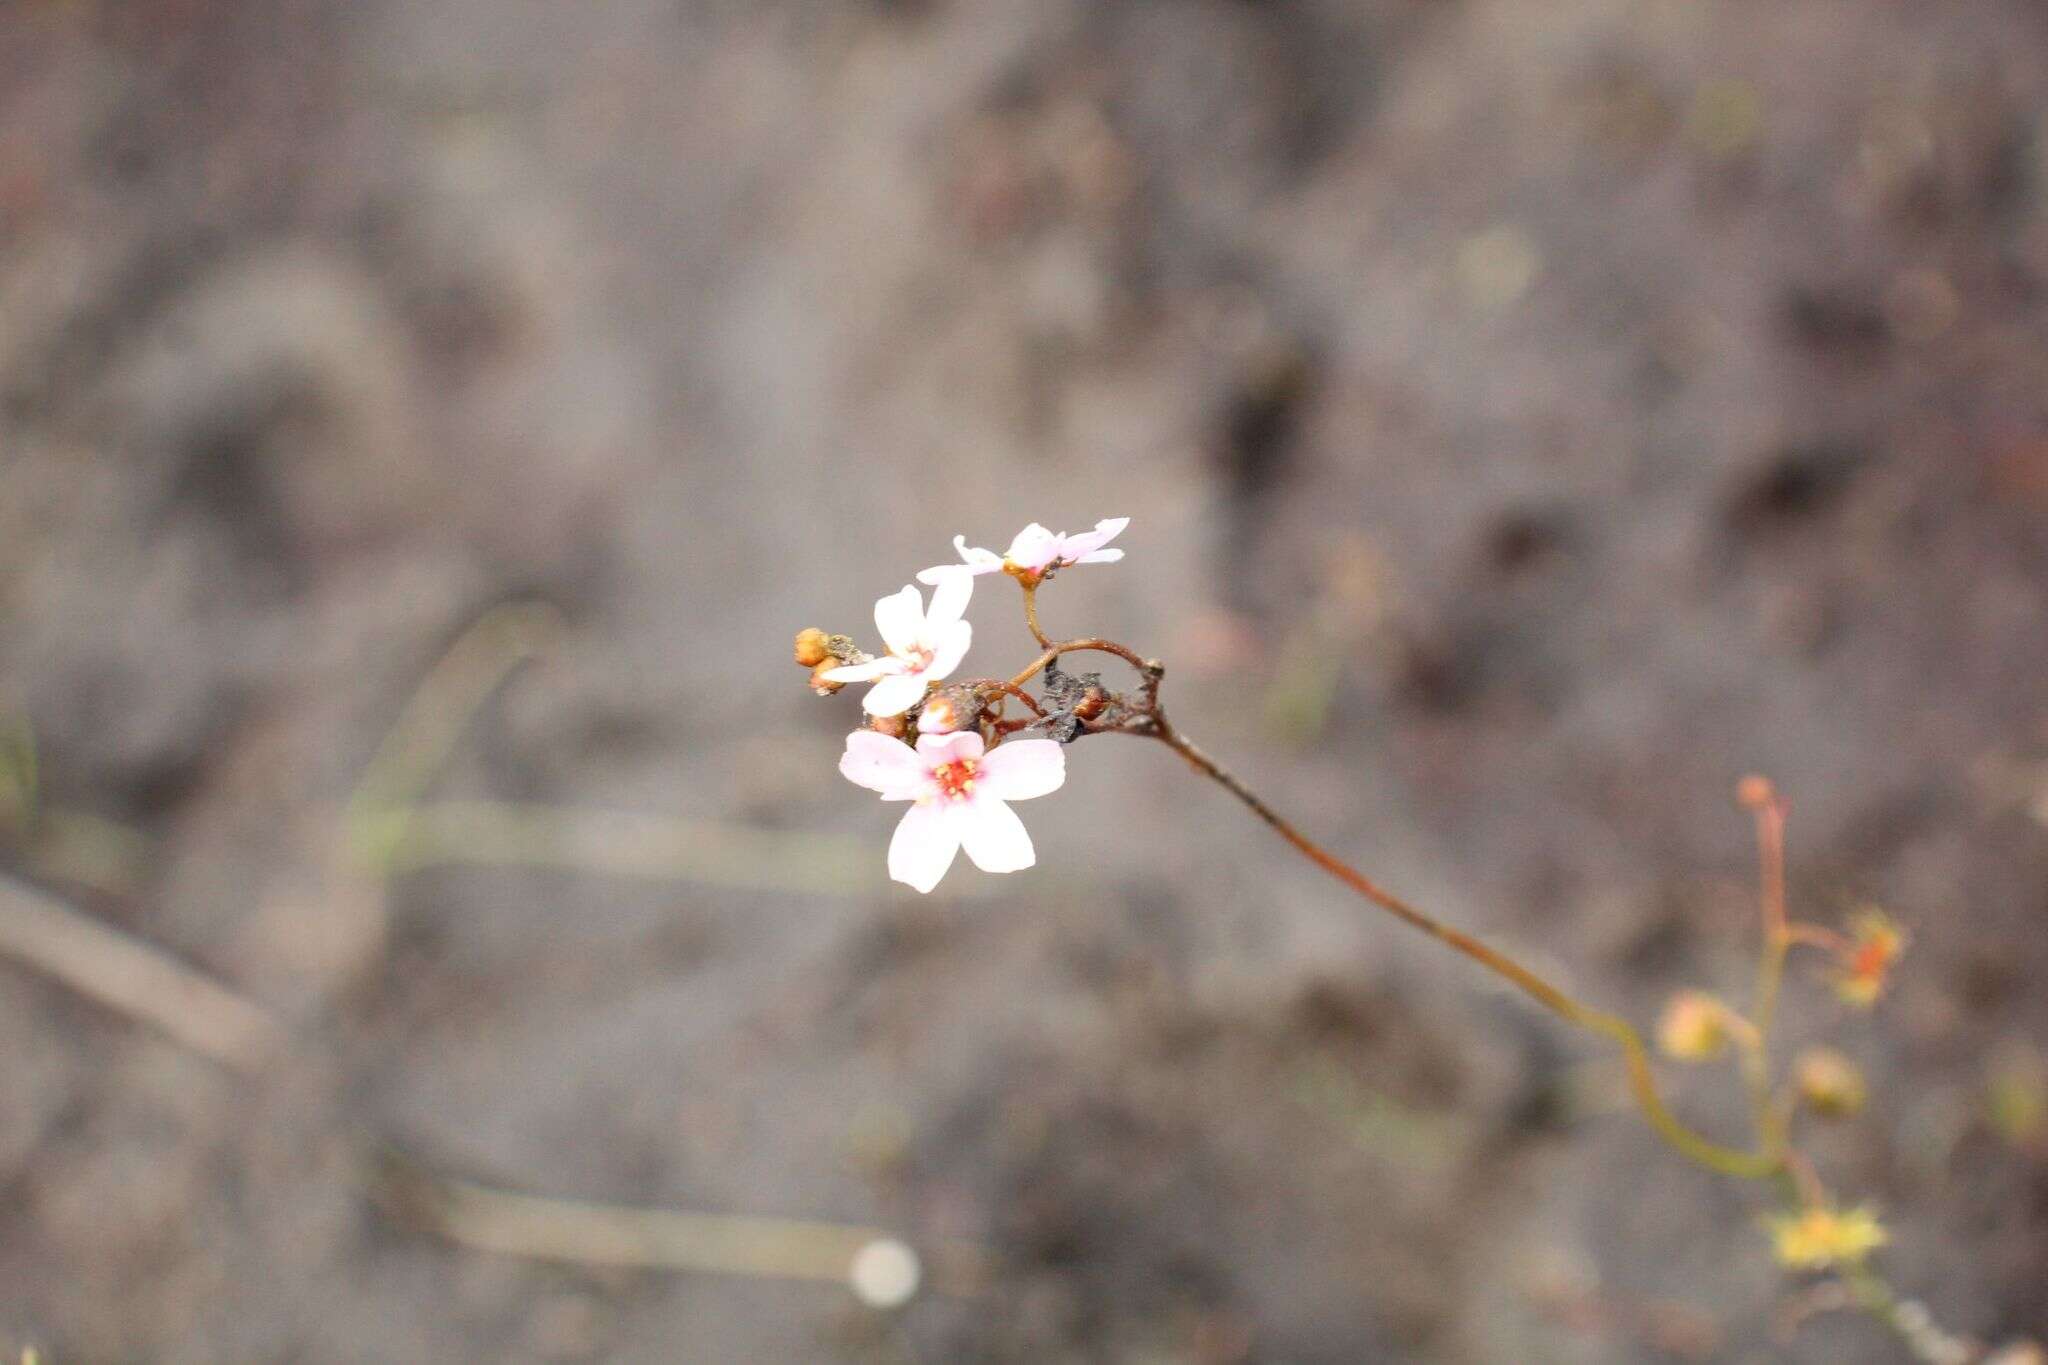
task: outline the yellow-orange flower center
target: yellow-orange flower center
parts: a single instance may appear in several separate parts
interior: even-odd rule
[[[979,764],[973,759],[961,759],[933,768],[931,775],[942,798],[949,800],[962,800],[967,798],[975,785]]]

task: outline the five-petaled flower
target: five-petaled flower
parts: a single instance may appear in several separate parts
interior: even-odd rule
[[[1874,1210],[1866,1206],[1845,1210],[1822,1204],[1807,1207],[1795,1213],[1768,1217],[1766,1225],[1772,1239],[1774,1255],[1782,1265],[1795,1270],[1823,1269],[1838,1265],[1859,1265],[1875,1250],[1887,1244],[1888,1236]]]
[[[971,625],[962,618],[972,590],[972,578],[964,573],[956,573],[936,582],[928,611],[918,590],[911,585],[875,603],[875,624],[889,653],[879,658],[826,670],[818,676],[827,681],[842,683],[868,681],[875,683],[863,700],[863,709],[876,716],[902,715],[924,696],[926,683],[946,679],[959,665],[971,642]]]
[[[866,729],[849,734],[839,770],[852,782],[878,792],[885,801],[912,801],[892,836],[887,858],[890,877],[925,893],[938,884],[962,847],[981,870],[996,873],[1020,870],[1036,862],[1029,834],[1006,802],[1045,795],[1063,784],[1066,758],[1061,745],[1049,739],[1013,739],[987,750],[979,733],[922,734],[914,750],[903,742]]]
[[[963,563],[939,565],[923,570],[917,576],[921,582],[938,585],[950,577],[978,575],[1002,571],[1033,584],[1052,569],[1075,564],[1116,562],[1123,557],[1123,550],[1101,548],[1129,524],[1128,516],[1099,520],[1093,530],[1070,535],[1054,532],[1035,522],[1020,531],[1002,557],[982,547],[968,547],[963,535],[955,535],[954,543]]]
[[[1849,943],[1840,955],[1841,960],[1834,982],[1837,995],[1850,1005],[1869,1008],[1885,991],[1891,969],[1905,949],[1905,935],[1882,910],[1867,906],[1852,919]]]

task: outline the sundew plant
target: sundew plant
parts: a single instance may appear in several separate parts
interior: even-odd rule
[[[1200,776],[1223,788],[1303,856],[1371,905],[1499,976],[1556,1017],[1619,1048],[1632,1100],[1654,1132],[1683,1159],[1758,1189],[1759,1250],[1810,1281],[1799,1299],[1800,1315],[1836,1308],[1866,1312],[1894,1333],[1917,1360],[1953,1365],[1988,1359],[1982,1344],[1943,1331],[1923,1305],[1896,1292],[1875,1263],[1889,1236],[1877,1209],[1832,1190],[1798,1141],[1804,1123],[1852,1117],[1864,1104],[1865,1081],[1849,1059],[1830,1047],[1808,1048],[1781,1065],[1772,1034],[1789,965],[1811,958],[1819,980],[1852,1007],[1871,1008],[1882,998],[1907,938],[1885,913],[1866,907],[1838,927],[1796,919],[1788,912],[1784,872],[1785,804],[1767,778],[1745,778],[1736,797],[1755,819],[1760,863],[1760,942],[1754,983],[1742,1008],[1715,994],[1688,990],[1669,1000],[1653,1032],[1658,1050],[1678,1063],[1732,1062],[1741,1077],[1749,1139],[1735,1146],[1705,1135],[1676,1116],[1661,1095],[1645,1036],[1626,1018],[1581,1000],[1516,959],[1419,909],[1314,841],[1176,727],[1162,703],[1165,663],[1114,640],[1091,636],[1055,639],[1041,626],[1038,594],[1064,570],[1121,561],[1124,551],[1109,545],[1130,523],[1120,516],[1073,535],[1027,525],[1001,555],[954,538],[958,561],[928,567],[915,575],[931,594],[910,583],[875,603],[876,652],[852,636],[809,627],[795,637],[795,658],[821,696],[866,683],[861,724],[848,735],[838,768],[849,781],[903,807],[887,849],[888,876],[929,893],[963,853],[983,873],[1021,872],[1037,860],[1032,839],[1012,804],[1051,795],[1063,785],[1069,748],[1094,735],[1120,735],[1163,743]],[[959,676],[975,636],[966,614],[979,579],[1007,577],[1020,589],[1023,624],[1038,651],[1008,676]],[[1103,655],[1117,682],[1077,665]]]

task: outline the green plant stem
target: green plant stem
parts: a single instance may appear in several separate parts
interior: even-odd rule
[[[1504,954],[1439,921],[1377,885],[1358,870],[1310,840],[1219,763],[1178,732],[1156,709],[1146,731],[1175,751],[1195,769],[1231,793],[1305,857],[1375,906],[1487,968],[1569,1023],[1611,1040],[1623,1051],[1630,1091],[1650,1125],[1669,1145],[1700,1166],[1734,1177],[1757,1180],[1772,1177],[1783,1169],[1782,1157],[1769,1150],[1752,1152],[1719,1144],[1691,1130],[1670,1111],[1657,1089],[1646,1046],[1637,1030],[1619,1016],[1587,1006]]]
[[[1841,1267],[1841,1278],[1856,1305],[1887,1328],[1902,1341],[1915,1358],[1930,1365],[1963,1365],[1979,1357],[1983,1346],[1952,1335],[1934,1323],[1922,1305],[1900,1300],[1890,1284],[1864,1263],[1858,1262]]]

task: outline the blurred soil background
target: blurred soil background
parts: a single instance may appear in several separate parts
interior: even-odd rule
[[[7,875],[212,974],[286,1019],[300,1041],[268,1066],[230,1070],[14,960],[0,960],[0,1340],[68,1361],[1886,1361],[1900,1348],[1858,1320],[1775,1329],[1790,1293],[1756,1225],[1762,1194],[1693,1172],[1624,1110],[1614,1058],[1344,894],[1157,747],[1105,737],[1076,746],[1065,791],[1025,809],[1042,865],[1000,880],[960,867],[928,901],[883,878],[893,814],[833,771],[856,698],[814,699],[786,654],[798,626],[866,631],[872,601],[969,541],[1129,514],[1124,564],[1062,575],[1041,604],[1054,634],[1109,633],[1168,660],[1167,699],[1183,728],[1374,876],[1644,1022],[1682,984],[1740,992],[1754,951],[1753,851],[1735,780],[1767,771],[1790,797],[1794,909],[1828,923],[1864,899],[1888,906],[1914,936],[1896,993],[1863,1017],[1795,971],[1791,1037],[1835,1036],[1874,1078],[1870,1114],[1818,1148],[1828,1178],[1893,1221],[1889,1273],[1958,1331],[2048,1334],[2048,1150],[2038,1111],[2048,960],[2048,15],[2030,0],[1116,0],[151,1],[0,4],[0,702],[37,745],[37,789],[0,810]],[[433,794],[623,809],[716,826],[680,879],[450,865],[370,882],[335,855],[344,801],[433,661],[494,603],[540,598],[565,624],[459,740]],[[376,1200],[379,1154],[396,1151],[421,1168],[553,1197],[857,1222],[993,1250],[986,1290],[877,1314],[835,1285],[553,1265],[456,1248]],[[1030,656],[1007,583],[982,581],[973,672],[1006,672]],[[1685,1113],[1733,1138],[1729,1075],[1670,1074]]]

